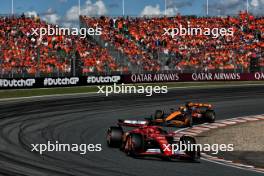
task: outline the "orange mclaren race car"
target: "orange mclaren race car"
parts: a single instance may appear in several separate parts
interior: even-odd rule
[[[155,125],[167,126],[186,127],[191,127],[193,124],[193,122],[198,123],[203,123],[205,122],[212,123],[215,121],[216,115],[214,110],[213,109],[211,104],[195,103],[189,102],[184,105],[186,106],[182,106],[176,111],[172,109],[171,108],[171,113],[167,114],[163,113],[165,112],[161,110],[156,110],[155,114],[150,117],[152,118],[146,118],[146,119],[150,124]]]
[[[200,153],[199,149],[192,149],[186,148],[186,150],[179,150],[179,146],[183,144],[197,144],[194,138],[190,136],[183,135],[180,139],[175,139],[175,134],[172,132],[170,133],[162,129],[162,127],[149,125],[145,121],[129,120],[119,121],[117,126],[113,126],[108,129],[107,134],[107,138],[106,136],[108,146],[111,147],[119,148],[129,156],[136,157],[158,157],[164,160],[179,159],[185,159],[193,161],[200,158]],[[124,131],[124,126],[137,127],[131,130]]]

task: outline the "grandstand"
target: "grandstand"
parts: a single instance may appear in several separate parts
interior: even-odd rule
[[[260,65],[263,66],[263,52],[264,42],[263,38],[264,26],[264,18],[251,15],[241,11],[238,17],[207,17],[185,16],[144,18],[114,18],[105,17],[99,18],[81,17],[89,27],[97,24],[104,28],[104,32],[99,42],[111,43],[117,49],[128,57],[131,64],[134,64],[137,72],[152,71],[168,71],[170,70],[182,72],[213,71],[226,71],[249,72],[251,58],[255,57],[259,58]],[[171,36],[163,36],[164,28],[172,28],[180,25],[187,26],[198,26],[202,28],[210,28],[210,29],[223,27],[228,28],[232,27],[234,31],[234,36],[230,36],[215,38],[211,36],[197,35],[177,36],[177,39],[172,40]]]
[[[114,18],[103,16],[97,17],[80,16],[80,26],[88,28],[100,26],[103,30],[101,36],[90,36],[84,39],[77,36],[45,36],[41,38],[32,34],[31,28],[47,27],[48,23],[37,17],[29,18],[22,15],[18,17],[0,17],[0,77],[22,77],[62,76],[77,75],[127,73],[164,72],[170,71],[183,73],[202,72],[242,72],[246,73],[252,71],[251,67],[253,59],[256,70],[262,69],[264,65],[264,18],[255,16],[241,11],[238,16],[216,17],[207,17],[185,16],[178,15],[173,17],[153,17],[149,18],[143,17],[120,17]],[[221,27],[234,29],[234,36],[221,36],[215,39],[213,36],[195,35],[178,36],[174,38],[164,35],[164,28],[172,28],[181,25],[185,27],[192,26],[198,26],[201,28],[208,28],[212,29]]]
[[[27,18],[23,15],[19,17],[0,17],[0,63],[1,71],[0,73],[1,77],[21,77],[61,76],[65,76],[79,73],[73,73],[72,69],[77,68],[74,66],[81,66],[81,70],[79,74],[96,73],[102,73],[117,70],[117,64],[105,48],[99,47],[95,41],[81,38],[77,36],[63,36],[65,35],[57,36],[51,36],[47,35],[41,38],[38,36],[32,34],[32,28],[44,28],[49,25],[45,22],[38,18]],[[78,56],[81,58],[78,60]],[[80,62],[82,63],[75,63]]]

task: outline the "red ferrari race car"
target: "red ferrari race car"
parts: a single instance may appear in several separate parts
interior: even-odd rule
[[[108,129],[107,134],[107,143],[109,147],[114,147],[119,148],[128,155],[134,157],[158,157],[165,160],[178,159],[185,159],[189,160],[194,161],[200,158],[200,151],[196,151],[192,149],[180,150],[175,149],[179,149],[179,145],[186,144],[197,144],[194,138],[190,136],[182,136],[179,140],[175,140],[175,133],[170,133],[164,130],[158,126],[148,126],[146,121],[132,121],[126,120],[124,121],[120,121],[117,126],[113,126]],[[124,132],[123,126],[137,127],[132,130]]]

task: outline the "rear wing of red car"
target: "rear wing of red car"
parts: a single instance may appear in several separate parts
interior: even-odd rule
[[[118,125],[121,126],[136,127],[145,126],[149,123],[148,122],[147,120],[125,120],[119,119],[118,121]]]

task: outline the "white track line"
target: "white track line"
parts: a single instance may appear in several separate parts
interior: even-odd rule
[[[216,163],[217,164],[226,166],[238,169],[249,171],[253,172],[264,173],[264,172],[257,170],[252,170],[245,168],[233,165],[229,164],[227,164],[220,162],[215,161],[207,159],[202,157],[201,159],[207,161],[207,162]]]
[[[21,100],[28,99],[46,98],[53,97],[53,98],[67,96],[71,96],[86,95],[95,95],[99,96],[101,95],[94,92],[87,92],[85,93],[77,93],[61,94],[54,94],[48,95],[32,96],[24,97],[10,98],[6,98],[0,99],[0,102],[3,101]]]

